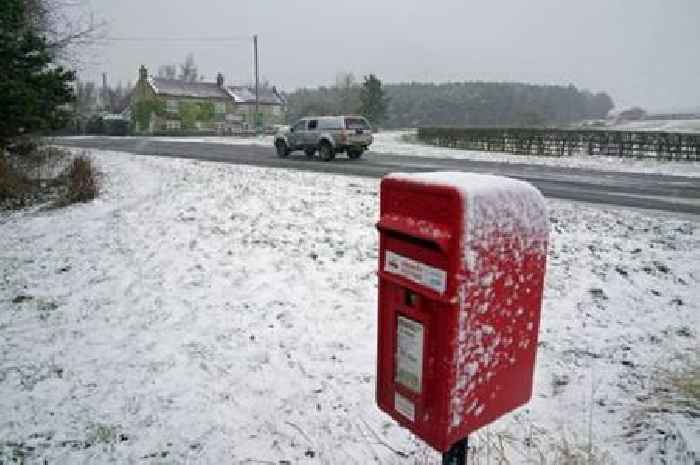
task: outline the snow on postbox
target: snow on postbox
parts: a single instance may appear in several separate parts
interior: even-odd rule
[[[435,173],[393,174],[382,179],[378,229],[380,233],[378,320],[377,400],[379,407],[438,451],[444,452],[467,435],[528,401],[531,396],[541,308],[549,227],[542,195],[529,183],[503,177],[450,172]]]

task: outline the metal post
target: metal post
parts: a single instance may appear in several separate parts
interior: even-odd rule
[[[100,98],[100,102],[102,109],[106,109],[107,105],[107,87],[108,89],[107,80],[107,74],[103,72],[102,75],[102,90]],[[110,112],[114,111],[111,107]]]
[[[254,42],[254,60],[255,82],[255,110],[254,121],[256,137],[259,133],[259,126],[258,122],[259,108],[259,77],[258,54],[258,38],[257,34],[253,36]]]
[[[465,438],[452,445],[449,451],[443,454],[442,461],[442,465],[467,465],[468,443],[468,438]]]

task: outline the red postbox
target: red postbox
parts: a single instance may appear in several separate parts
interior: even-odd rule
[[[388,175],[381,181],[379,266],[377,400],[379,407],[434,448],[443,452],[472,432],[528,401],[531,397],[543,288],[549,227],[543,199],[538,190],[528,183],[504,177],[450,172]]]

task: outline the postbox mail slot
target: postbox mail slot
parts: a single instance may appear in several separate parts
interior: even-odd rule
[[[450,244],[450,240],[452,236],[448,230],[432,223],[424,221],[418,221],[395,215],[386,215],[381,218],[377,225],[378,231],[386,233],[392,233],[404,240],[416,243],[424,247],[431,248],[437,247],[443,252],[447,252]]]
[[[425,294],[437,299],[448,298],[447,294],[449,286],[450,267],[447,259],[451,235],[445,228],[441,228],[429,222],[410,219],[396,215],[391,216],[383,216],[377,226],[381,235],[381,240],[385,247],[382,257],[383,266],[379,269],[380,277],[401,285],[409,287],[418,293]]]

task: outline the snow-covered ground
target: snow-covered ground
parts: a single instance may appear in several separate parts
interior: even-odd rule
[[[94,155],[104,174],[104,193],[94,202],[58,210],[19,212],[0,219],[0,464],[22,456],[27,463],[272,464],[298,463],[345,464],[438,464],[440,458],[377,409],[374,402],[376,338],[377,180],[102,152]],[[700,307],[700,232],[698,220],[548,201],[552,235],[533,401],[476,435],[478,463],[495,462],[503,447],[512,463],[558,463],[565,446],[579,452],[592,443],[599,458],[605,452],[619,464],[648,463],[663,450],[668,463],[691,463],[700,453],[699,424],[659,399],[665,371],[683,367],[697,350]]]
[[[610,129],[619,130],[648,131],[657,131],[680,132],[696,133],[700,134],[700,119],[694,119],[692,120],[655,120],[633,121],[615,124],[610,127]]]

